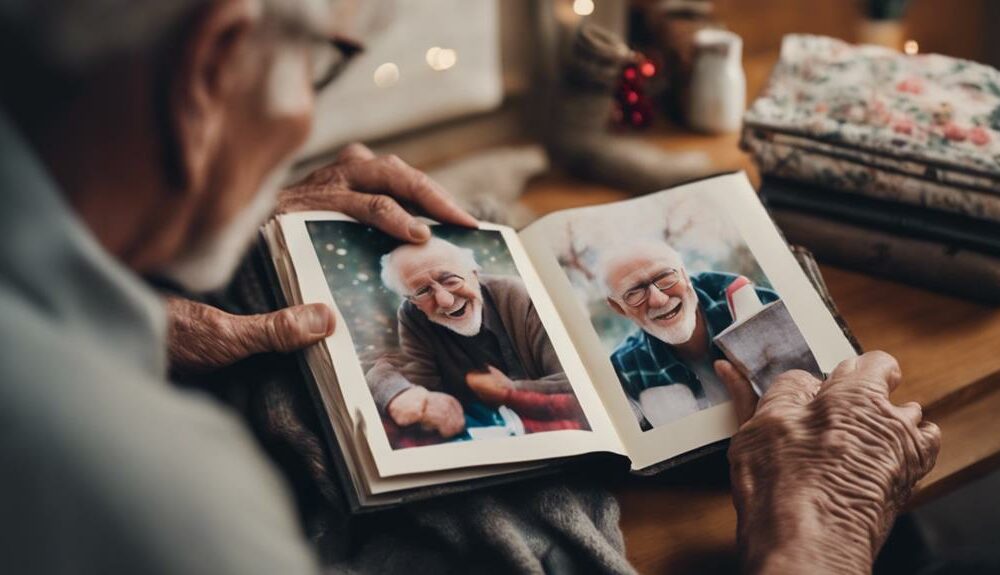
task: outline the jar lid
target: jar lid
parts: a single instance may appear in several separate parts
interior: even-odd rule
[[[726,55],[733,51],[741,48],[742,42],[740,36],[731,31],[719,28],[704,28],[695,32],[694,39],[694,47],[696,52],[700,54],[713,54]]]

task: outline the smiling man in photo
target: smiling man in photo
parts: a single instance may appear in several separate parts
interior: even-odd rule
[[[387,362],[379,362],[368,374],[369,385],[379,409],[401,427],[417,424],[448,439],[464,432],[467,424],[490,418],[497,400],[484,400],[515,392],[566,393],[573,391],[522,280],[516,277],[483,275],[472,250],[434,237],[423,245],[402,245],[381,258],[383,284],[404,299],[398,310],[400,357],[391,368]]]
[[[726,289],[739,275],[719,272],[703,272],[692,276],[688,274],[681,255],[662,241],[626,245],[608,252],[600,263],[600,278],[605,288],[608,306],[631,321],[639,328],[622,341],[611,355],[611,361],[643,427],[666,424],[694,412],[730,400],[725,388],[714,372],[713,361],[724,358],[721,352],[712,342],[712,338],[733,323],[726,297]],[[764,304],[779,299],[773,290],[757,287],[757,293]]]

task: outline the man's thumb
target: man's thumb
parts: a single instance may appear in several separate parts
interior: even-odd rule
[[[728,360],[718,360],[714,362],[715,372],[727,389],[731,398],[741,426],[753,416],[756,408],[757,398],[750,383]]]
[[[307,304],[288,308],[267,314],[252,316],[245,316],[245,324],[241,330],[251,346],[250,353],[277,352],[290,352],[298,350],[318,342],[332,334],[335,326],[335,317],[331,309],[324,304]]]

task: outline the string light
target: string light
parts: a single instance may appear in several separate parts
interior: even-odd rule
[[[910,55],[916,55],[919,51],[919,45],[916,40],[910,39],[905,42],[903,48],[905,54]]]
[[[435,46],[427,50],[425,57],[427,63],[434,71],[443,71],[452,68],[457,62],[457,52],[452,49],[448,49]]]
[[[398,66],[394,63],[388,62],[382,64],[375,69],[373,77],[374,83],[380,88],[387,88],[396,84],[399,80],[400,76],[400,72]]]
[[[575,13],[580,16],[587,16],[593,13],[595,8],[594,0],[574,0],[572,8]]]
[[[434,68],[441,50],[441,48],[437,46],[432,46],[434,47],[429,48],[425,54],[425,59],[428,65],[432,68]]]

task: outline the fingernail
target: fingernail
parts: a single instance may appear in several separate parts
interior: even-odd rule
[[[431,235],[431,229],[425,224],[418,221],[412,221],[409,227],[409,234],[412,240],[421,241],[429,239]]]
[[[329,335],[331,326],[331,315],[329,309],[324,305],[318,305],[305,308],[304,313],[305,324],[310,333],[314,335]]]

